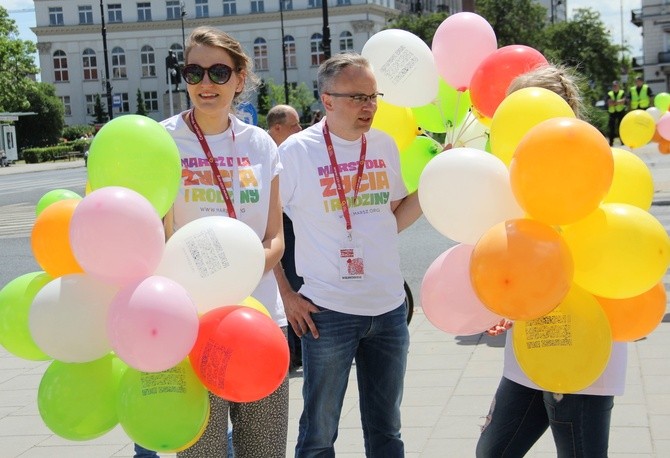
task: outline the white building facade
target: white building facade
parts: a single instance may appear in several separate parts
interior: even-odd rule
[[[636,58],[636,67],[641,69],[644,75],[645,82],[649,85],[655,94],[670,91],[670,0],[641,0],[641,8],[631,11],[631,22],[642,28],[643,40],[643,55],[641,59]]]
[[[292,84],[304,83],[315,90],[317,67],[324,60],[323,41],[323,11],[321,0],[283,0],[281,12],[279,0],[78,0],[35,0],[36,27],[32,29],[36,35],[41,67],[41,81],[55,84],[57,95],[64,103],[67,125],[91,124],[94,120],[93,111],[96,94],[107,106],[105,71],[101,21],[101,4],[105,20],[108,67],[114,103],[114,116],[135,112],[137,108],[137,89],[141,92],[150,117],[159,120],[169,116],[169,105],[164,102],[169,89],[165,61],[171,49],[183,63],[184,38],[197,26],[208,25],[217,27],[229,33],[241,42],[248,54],[254,58],[255,72],[264,80],[273,80],[275,84],[284,84],[281,23],[283,17],[287,83]],[[328,0],[328,17],[332,54],[350,50],[359,52],[370,36],[386,27],[389,20],[399,13],[394,0]]]

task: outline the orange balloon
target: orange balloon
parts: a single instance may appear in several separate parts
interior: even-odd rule
[[[542,122],[531,128],[517,147],[510,166],[510,178],[513,192],[521,207],[533,218],[550,225],[570,224],[586,216],[595,210],[607,193],[613,180],[614,162],[608,142],[596,128],[582,120],[570,118],[554,118]]]
[[[479,298],[485,306],[495,313],[513,320],[531,320],[547,314],[561,302],[570,289],[573,275],[573,261],[568,247],[558,232],[549,226],[540,222],[528,219],[513,219],[493,226],[477,241],[470,260],[470,275],[473,287]]]
[[[634,341],[650,334],[661,322],[665,314],[667,297],[663,282],[659,282],[655,287],[640,295],[623,299],[612,299],[595,296],[603,308],[609,321],[612,332],[612,338],[616,341]]]
[[[661,154],[670,154],[670,141],[661,138],[658,142],[658,149]]]
[[[66,199],[53,203],[44,209],[37,218],[32,229],[31,244],[34,257],[41,268],[54,278],[67,274],[83,272],[71,249],[69,235],[69,227],[73,212],[81,199]]]

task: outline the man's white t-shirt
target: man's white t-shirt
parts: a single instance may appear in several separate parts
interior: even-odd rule
[[[364,276],[361,280],[343,280],[340,268],[340,249],[348,243],[346,226],[322,130],[323,121],[289,137],[279,148],[283,170],[280,176],[280,188],[284,210],[293,222],[295,235],[295,261],[297,274],[305,280],[299,292],[319,306],[344,313],[367,316],[376,316],[393,310],[403,303],[405,296],[399,260],[397,223],[390,203],[403,198],[408,194],[401,175],[398,150],[392,138],[379,130],[373,129],[366,133],[367,147],[365,164],[357,199],[353,201],[355,180],[361,151],[361,140],[349,141],[330,134],[350,211],[352,227],[352,244],[362,249]]]
[[[282,168],[274,141],[264,130],[231,117],[231,128],[220,134],[205,136],[235,208],[237,219],[250,226],[262,241],[264,237],[267,225],[271,180],[280,173]],[[163,125],[175,141],[180,153],[182,168],[182,182],[174,204],[174,226],[175,230],[196,219],[207,216],[228,216],[227,207],[206,156],[197,138],[179,114],[163,121]],[[252,295],[267,308],[275,322],[280,326],[287,326],[287,321],[273,271],[266,272]],[[234,179],[235,171],[240,179]]]

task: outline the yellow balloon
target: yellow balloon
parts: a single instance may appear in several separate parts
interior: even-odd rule
[[[543,121],[557,117],[566,117],[575,118],[575,114],[567,102],[554,92],[543,88],[529,87],[514,92],[506,97],[497,108],[491,122],[490,138],[491,152],[509,166],[514,152],[524,136],[531,128]]]
[[[482,114],[477,110],[473,107],[471,112],[474,117],[481,123],[486,127],[490,127],[492,122],[492,119]]]
[[[619,131],[621,140],[623,144],[631,148],[637,148],[645,145],[651,141],[655,133],[656,125],[652,115],[644,110],[639,109],[628,112],[621,121]]]
[[[378,98],[377,101],[377,110],[373,120],[372,127],[383,131],[390,135],[394,140],[399,150],[402,151],[409,146],[417,135],[418,129],[413,112],[410,108],[393,105]]]
[[[544,390],[559,393],[573,393],[588,387],[602,374],[606,367],[611,353],[612,343],[611,331],[606,314],[596,299],[591,294],[574,285],[560,305],[549,314],[531,321],[516,321],[512,329],[513,350],[520,367],[529,378]]]
[[[87,195],[91,193],[92,192],[90,182],[89,180],[86,181],[85,190],[85,195]]]
[[[243,300],[240,305],[252,308],[262,313],[271,318],[271,315],[265,306],[259,301],[251,296],[249,296]]]
[[[612,184],[603,201],[605,203],[626,203],[648,211],[651,206],[654,192],[654,186],[652,174],[645,162],[633,153],[623,149],[617,148],[612,148],[612,152],[614,161],[614,171]]]
[[[639,295],[649,290],[663,278],[670,262],[670,239],[663,226],[656,218],[646,211],[628,204],[610,203],[602,205],[587,217],[577,222],[563,227],[562,235],[569,247],[574,261],[574,282],[596,296],[614,299],[621,299]]]

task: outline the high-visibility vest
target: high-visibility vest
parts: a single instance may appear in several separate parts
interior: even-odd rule
[[[621,89],[617,92],[616,97],[613,91],[609,91],[608,94],[609,99],[612,100],[616,101],[621,100],[624,98],[625,92]],[[610,113],[619,112],[623,111],[625,108],[625,104],[614,104],[616,105],[608,106],[608,110]]]
[[[650,104],[649,89],[647,84],[643,84],[638,93],[638,90],[637,86],[632,87],[630,91],[631,97],[631,106],[634,110],[638,108],[644,109],[648,108]]]

